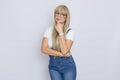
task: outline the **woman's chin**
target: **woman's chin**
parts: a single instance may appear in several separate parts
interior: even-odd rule
[[[56,21],[57,23],[61,23],[61,24],[65,22],[60,21]]]

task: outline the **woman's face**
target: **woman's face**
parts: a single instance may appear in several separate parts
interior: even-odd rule
[[[66,21],[67,15],[61,12],[56,12],[55,15],[55,21],[57,22],[64,23]]]

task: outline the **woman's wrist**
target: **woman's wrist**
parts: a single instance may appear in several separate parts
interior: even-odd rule
[[[64,35],[64,34],[65,33],[61,32],[60,31],[59,36]]]

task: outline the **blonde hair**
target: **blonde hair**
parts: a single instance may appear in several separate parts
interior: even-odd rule
[[[66,14],[67,18],[66,16],[66,20],[63,28],[64,35],[66,40],[66,31],[69,26],[70,22],[70,13],[68,8],[66,8],[68,7],[64,5],[60,5],[58,6],[57,6],[54,12],[54,22],[52,36],[52,47],[54,50],[61,51],[60,48],[60,44],[59,37],[57,40],[57,38],[59,35],[55,28],[56,24],[55,17],[55,13],[59,12],[63,12],[61,13]]]

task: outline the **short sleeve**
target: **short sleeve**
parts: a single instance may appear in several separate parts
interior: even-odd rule
[[[50,36],[50,27],[48,27],[45,31],[43,37],[45,37],[49,38]]]
[[[71,29],[66,35],[66,39],[70,39],[70,40],[74,41],[74,37],[75,31]]]

